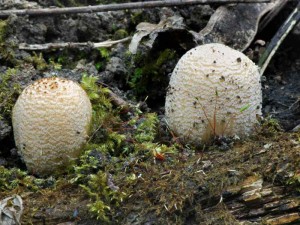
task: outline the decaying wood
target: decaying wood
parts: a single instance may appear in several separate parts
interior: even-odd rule
[[[260,73],[262,76],[271,59],[285,38],[288,34],[299,21],[300,17],[300,13],[299,11],[300,5],[300,1],[298,4],[290,15],[282,25],[272,39],[267,48],[261,57],[259,61]]]
[[[34,9],[16,10],[4,10],[0,11],[0,18],[5,18],[13,14],[19,15],[42,16],[47,15],[66,14],[87,13],[91,13],[107,11],[113,11],[122,10],[147,8],[162,7],[178,6],[187,5],[203,4],[220,3],[224,4],[235,3],[254,3],[271,2],[271,0],[163,0],[159,1],[138,2],[126,3],[112,4],[91,6],[77,7],[53,8]]]
[[[226,197],[224,197],[224,203],[234,217],[240,221],[260,222],[259,225],[262,221],[262,218],[264,218],[265,224],[275,225],[286,224],[297,224],[300,220],[299,207],[300,209],[300,198],[295,196],[291,196],[287,190],[285,186],[278,186],[270,184],[266,184],[261,178],[245,184],[240,190],[228,190],[226,193]],[[253,178],[254,177],[249,177],[249,180]]]
[[[22,50],[34,50],[32,51],[41,50],[49,50],[65,48],[78,48],[87,47],[94,48],[107,47],[111,47],[116,44],[126,42],[130,40],[131,38],[132,37],[127,37],[123,39],[111,41],[113,40],[109,40],[102,42],[97,43],[89,42],[76,42],[56,43],[36,44],[29,44],[23,43],[19,44],[19,49]]]

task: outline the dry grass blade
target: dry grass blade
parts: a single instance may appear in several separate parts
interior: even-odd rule
[[[260,73],[262,76],[264,72],[273,56],[285,38],[296,24],[299,22],[300,16],[299,7],[300,9],[300,1],[298,4],[290,15],[286,20],[281,26],[275,35],[271,40],[271,41],[265,51],[260,58],[258,65],[261,69],[260,68]]]

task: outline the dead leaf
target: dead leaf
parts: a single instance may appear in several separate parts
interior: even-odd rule
[[[23,212],[23,203],[22,198],[18,195],[14,195],[16,196],[6,198],[0,201],[0,224],[3,225],[21,225],[20,219]]]

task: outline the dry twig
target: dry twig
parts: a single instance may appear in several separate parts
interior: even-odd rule
[[[90,6],[76,7],[54,8],[31,9],[11,10],[4,10],[0,11],[0,18],[6,18],[12,14],[21,15],[40,16],[62,14],[89,13],[101,12],[106,11],[113,11],[122,10],[147,8],[162,7],[166,7],[188,5],[204,4],[219,3],[223,4],[238,3],[256,3],[271,2],[271,0],[160,0],[156,1],[139,2],[125,3],[114,4],[100,5]]]
[[[116,44],[126,42],[130,40],[132,38],[130,37],[125,37],[127,38],[111,41],[113,40],[109,40],[102,42],[97,43],[89,42],[76,42],[56,43],[36,44],[29,44],[23,43],[19,44],[19,49],[22,50],[31,50],[35,51],[40,50],[48,50],[66,48],[76,48],[89,47],[94,48],[107,47],[111,47]]]

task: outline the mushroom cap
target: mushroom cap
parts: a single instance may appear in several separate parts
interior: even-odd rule
[[[12,119],[15,142],[18,149],[26,165],[29,172],[41,175],[47,175],[61,172],[70,162],[78,157],[83,146],[87,141],[92,115],[92,107],[89,99],[85,91],[75,82],[61,78],[55,77],[50,78],[45,78],[37,81],[25,88],[19,97],[13,109]]]
[[[171,76],[166,98],[165,109],[166,119],[171,130],[177,135],[188,142],[194,142],[199,143],[204,142],[215,136],[226,136],[237,135],[241,137],[249,135],[257,121],[256,116],[261,114],[262,93],[261,88],[260,75],[257,66],[246,56],[242,53],[226,46],[222,44],[213,43],[199,46],[190,50],[182,56],[175,68]]]

